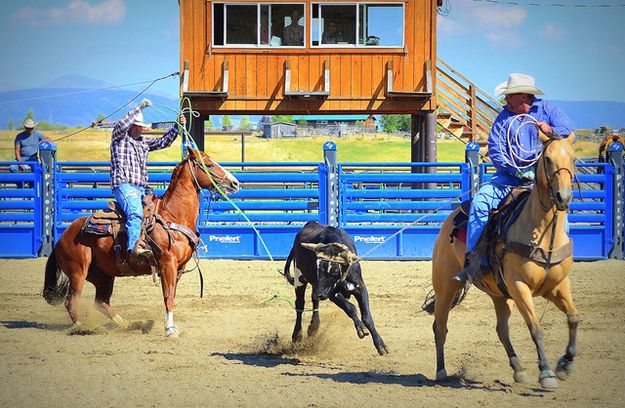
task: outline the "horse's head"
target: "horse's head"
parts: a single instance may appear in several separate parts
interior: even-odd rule
[[[226,193],[237,192],[239,189],[239,182],[229,171],[225,169],[205,153],[196,151],[188,146],[188,154],[187,158],[194,181],[198,187],[205,188],[212,190],[220,189]]]
[[[549,196],[549,200],[553,202],[559,211],[567,211],[572,198],[573,179],[575,168],[574,163],[575,157],[573,145],[575,136],[573,132],[566,138],[558,136],[549,137],[539,131],[541,141],[543,144],[543,151],[538,164],[537,173],[537,184],[541,191],[548,191]]]

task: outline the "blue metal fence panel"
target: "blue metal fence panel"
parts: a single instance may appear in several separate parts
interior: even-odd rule
[[[468,198],[469,186],[468,166],[464,163],[346,163],[338,165],[339,179],[339,226],[347,230],[354,240],[360,255],[370,259],[431,259],[433,244],[440,229],[440,225],[460,202]],[[425,169],[436,167],[436,173],[424,173]]]
[[[36,162],[22,162],[22,166],[28,166],[30,171],[11,172],[11,166],[16,166],[16,162],[0,162],[0,257],[24,258],[37,257],[42,241],[41,181],[43,172],[40,164]]]

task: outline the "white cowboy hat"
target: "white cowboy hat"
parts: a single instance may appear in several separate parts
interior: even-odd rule
[[[149,128],[152,125],[143,122],[144,119],[143,116],[142,112],[138,112],[135,116],[132,124],[135,125]]]
[[[544,95],[543,91],[536,87],[534,77],[526,74],[518,73],[511,73],[506,82],[503,82],[496,87],[494,92],[496,96],[522,93],[536,95]]]
[[[29,118],[26,118],[23,124],[24,128],[32,129],[32,128],[36,127],[38,123],[34,122],[33,119]]]

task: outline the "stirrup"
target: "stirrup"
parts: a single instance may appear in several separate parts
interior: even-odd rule
[[[456,281],[464,283],[472,283],[473,280],[471,274],[469,273],[468,266],[465,266],[458,274],[453,277],[453,280]]]

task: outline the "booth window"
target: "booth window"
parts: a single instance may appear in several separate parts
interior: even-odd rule
[[[366,3],[342,4],[312,3],[311,36],[312,46],[327,47],[404,47],[404,3]]]
[[[213,46],[222,47],[252,48],[257,47],[304,47],[306,39],[305,8],[303,3],[213,3]]]

